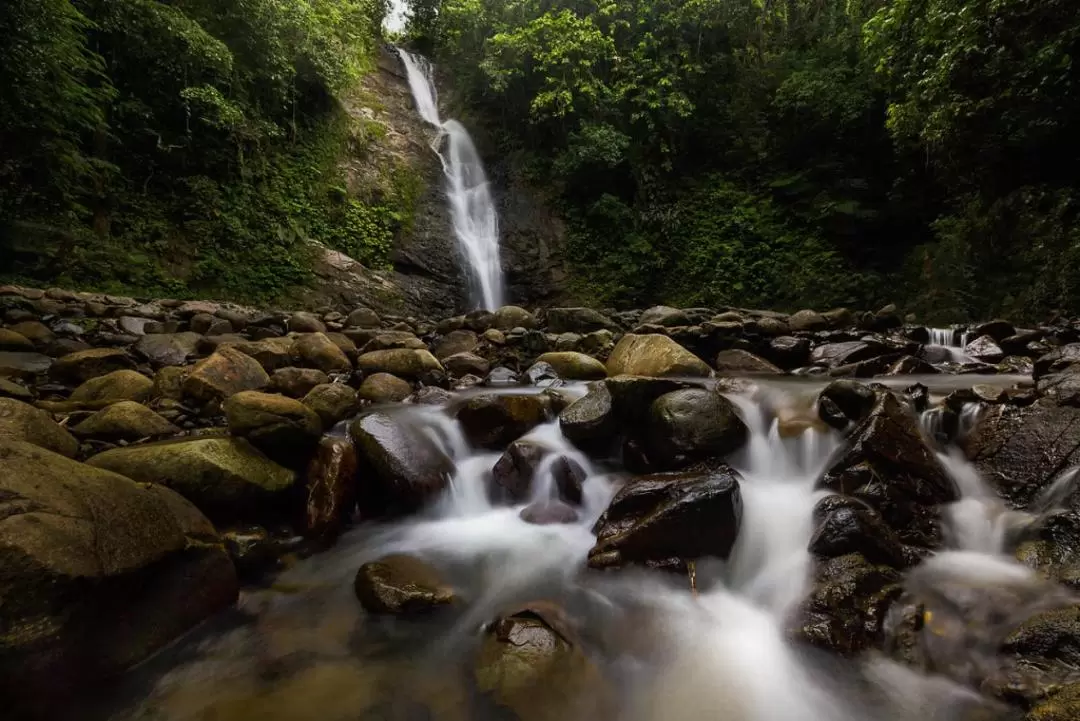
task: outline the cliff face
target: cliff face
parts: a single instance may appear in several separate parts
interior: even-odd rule
[[[373,272],[328,251],[319,266],[320,286],[315,292],[324,298],[365,304],[379,310],[438,317],[468,311],[467,283],[447,207],[441,164],[432,146],[437,137],[436,131],[421,120],[415,109],[404,68],[393,48],[383,48],[375,70],[366,77],[359,91],[345,101],[348,112],[357,120],[376,129],[377,138],[360,156],[344,159],[350,185],[372,187],[373,177],[406,172],[419,189],[411,222],[395,239],[391,257],[393,268],[391,272]],[[499,213],[501,258],[506,279],[508,302],[522,306],[560,301],[564,283],[563,252],[565,236],[563,224],[540,193],[518,180],[508,163],[486,159]]]

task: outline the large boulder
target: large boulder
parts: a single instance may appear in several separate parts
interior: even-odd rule
[[[78,441],[66,430],[54,421],[48,413],[18,400],[7,398],[0,398],[0,440],[13,440],[27,442],[67,457],[74,457],[79,449]]]
[[[714,470],[642,476],[631,480],[618,492],[596,525],[597,541],[589,553],[588,563],[591,568],[613,568],[629,563],[665,562],[673,558],[688,560],[709,556],[727,559],[730,554],[738,532],[742,508],[738,473],[722,464]]]
[[[293,362],[292,349],[295,342],[293,338],[285,337],[275,337],[254,341],[230,344],[234,348],[244,354],[254,358],[269,374],[279,369],[292,366]]]
[[[720,375],[767,375],[782,374],[783,370],[766,360],[747,351],[739,349],[728,349],[720,352],[717,356],[715,363],[717,371]]]
[[[361,470],[358,497],[361,513],[375,516],[411,513],[433,499],[446,488],[453,469],[453,462],[428,435],[397,413],[373,412],[360,417],[350,425],[350,433],[359,451]]]
[[[185,395],[204,403],[220,401],[238,392],[262,389],[269,384],[270,379],[263,367],[253,358],[231,347],[222,347],[210,356],[196,364],[184,382],[183,388]]]
[[[745,443],[749,432],[731,402],[712,389],[690,388],[675,391],[662,395],[651,404],[644,433],[644,439],[650,464],[658,470],[674,469],[701,459],[724,456],[736,450]]]
[[[358,395],[356,390],[343,383],[329,383],[318,386],[310,391],[304,398],[302,402],[319,416],[323,422],[324,428],[329,429],[339,422],[346,419],[354,413],[358,406]]]
[[[292,398],[302,398],[317,386],[331,382],[325,371],[314,368],[305,368],[287,367],[274,370],[271,376],[270,388],[275,392],[281,393]]]
[[[86,350],[70,353],[56,360],[49,370],[51,376],[56,379],[65,382],[80,384],[92,378],[105,375],[114,371],[134,368],[135,364],[124,350],[113,348],[93,348]]]
[[[531,313],[523,308],[515,306],[504,306],[495,311],[492,323],[492,327],[500,330],[507,331],[516,328],[534,329],[538,325],[535,316]]]
[[[837,495],[831,495],[818,502],[813,511],[816,527],[809,545],[810,551],[821,558],[833,558],[853,553],[861,553],[869,562],[903,569],[906,561],[900,541],[893,530],[887,526],[876,511],[858,499]]]
[[[356,488],[358,469],[358,455],[352,439],[328,435],[322,438],[317,450],[306,471],[305,482],[307,493],[305,512],[305,536],[324,541],[330,541],[337,537],[345,523],[349,520],[356,501]]]
[[[33,695],[64,694],[93,685],[147,658],[175,638],[235,600],[238,590],[235,572],[211,524],[188,502],[163,486],[139,484],[117,474],[86,466],[27,443],[0,439],[0,495],[5,501],[5,512],[0,519],[0,683],[0,694],[9,701]]]
[[[429,612],[439,607],[448,605],[456,601],[453,589],[444,583],[435,569],[428,564],[414,557],[400,554],[394,554],[365,564],[360,567],[354,581],[354,590],[364,609],[370,613],[380,614],[415,615]]]
[[[357,359],[357,368],[365,373],[377,373],[382,372],[412,380],[422,380],[427,378],[432,374],[443,374],[443,367],[431,353],[425,350],[407,349],[390,349],[361,354]]]
[[[72,428],[72,432],[79,437],[110,441],[134,441],[150,438],[158,438],[179,433],[180,429],[146,406],[133,401],[120,401],[98,411]]]
[[[627,334],[617,343],[608,360],[607,367],[609,375],[633,375],[655,377],[693,376],[708,377],[711,371],[707,364],[667,336],[655,334],[643,335]]]
[[[468,440],[475,446],[499,450],[553,416],[552,397],[544,393],[512,394],[487,393],[471,397],[461,405],[456,414]]]
[[[617,331],[618,327],[608,318],[599,312],[589,308],[579,308],[552,308],[547,311],[546,319],[548,332],[558,334],[566,332],[572,332],[582,334],[600,330],[610,330]]]
[[[547,363],[555,370],[560,377],[569,380],[593,380],[602,379],[607,376],[607,369],[600,361],[585,354],[571,351],[543,353],[537,360],[538,363]]]
[[[829,326],[829,322],[824,316],[817,312],[812,310],[802,310],[790,316],[788,320],[788,325],[791,330],[797,332],[801,331],[806,332],[812,332],[826,330]]]
[[[145,402],[150,396],[154,384],[152,380],[133,370],[119,370],[108,374],[88,380],[75,389],[69,399],[74,402],[89,403],[104,401],[120,401],[125,400],[139,402]]]
[[[451,331],[445,336],[435,345],[434,354],[440,360],[455,354],[474,351],[480,343],[476,333],[470,330],[464,330],[460,329]]]
[[[490,371],[491,365],[488,360],[473,353],[463,352],[443,358],[442,363],[447,371],[454,377],[463,377],[467,375],[484,376]]]
[[[569,405],[560,412],[559,417],[560,428],[565,437],[573,443],[583,448],[600,447],[613,441],[621,427],[621,422],[615,413],[612,396],[606,384],[601,381],[590,384],[586,394]]]
[[[976,360],[988,363],[998,363],[1005,357],[1005,353],[991,335],[983,335],[976,338],[967,344],[964,349],[964,354]]]
[[[412,388],[409,382],[388,373],[375,373],[365,378],[357,393],[359,399],[377,403],[389,403],[402,401],[412,393]]]
[[[223,405],[230,431],[233,435],[245,438],[269,457],[289,467],[304,465],[317,444],[323,429],[321,418],[315,412],[298,400],[279,395],[252,391],[244,391],[229,397]]]
[[[181,366],[197,353],[199,344],[202,338],[199,334],[191,332],[182,333],[142,335],[132,348],[133,352],[150,362],[154,367],[169,366]]]
[[[955,486],[945,469],[924,440],[917,420],[893,393],[879,388],[873,408],[851,433],[847,448],[832,459],[820,482],[821,487],[860,499],[876,510],[904,543],[926,548],[934,548],[940,543],[939,506],[957,499]]]
[[[115,472],[141,482],[162,484],[178,492],[214,520],[223,522],[264,520],[265,516],[287,511],[296,480],[296,474],[270,460],[243,438],[208,437],[140,445],[106,451],[91,458],[88,462],[91,466]]]
[[[318,369],[326,373],[347,373],[352,371],[353,366],[345,352],[324,333],[307,333],[297,337],[292,347],[291,354],[295,361],[304,366]]]

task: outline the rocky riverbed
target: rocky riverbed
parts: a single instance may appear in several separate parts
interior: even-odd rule
[[[367,308],[328,308],[318,313],[258,310],[224,303],[138,299],[8,286],[0,289],[0,687],[20,714],[74,719],[84,694],[118,684],[124,672],[236,604],[259,625],[283,620],[251,610],[268,597],[286,597],[313,580],[345,591],[349,610],[322,616],[337,640],[319,665],[297,663],[326,629],[305,618],[304,643],[258,668],[271,685],[224,702],[207,688],[199,699],[121,718],[299,718],[307,695],[333,697],[319,718],[698,718],[691,705],[659,711],[614,689],[630,677],[614,660],[680,635],[654,622],[661,610],[687,617],[715,607],[730,619],[766,607],[782,632],[783,649],[853,660],[864,686],[897,690],[901,673],[936,674],[955,691],[939,718],[1026,718],[1048,721],[1080,717],[1080,601],[1080,505],[1071,480],[1080,461],[1080,325],[1063,318],[1025,329],[1000,320],[946,332],[946,341],[894,310],[779,313],[733,308],[602,312],[586,308],[502,309],[439,319],[382,316]],[[420,635],[450,636],[467,628],[460,680],[402,671]],[[476,523],[464,534],[460,522],[482,518],[534,545],[487,576]],[[664,604],[622,603],[616,619],[596,609],[594,586],[624,581],[665,586]],[[806,477],[787,517],[762,515],[763,476]],[[775,526],[790,521],[800,566],[775,566]],[[399,649],[358,675],[357,632],[373,647]],[[414,697],[404,709],[385,699],[392,679],[408,677]],[[927,718],[892,699],[880,719]],[[519,563],[539,574],[500,596]],[[309,570],[326,561],[349,571],[345,582]],[[739,719],[786,720],[758,704]],[[888,683],[873,680],[876,658],[888,659]],[[607,607],[634,594],[605,587]],[[735,605],[719,589],[738,587],[744,600]],[[793,452],[788,466],[766,461]]]

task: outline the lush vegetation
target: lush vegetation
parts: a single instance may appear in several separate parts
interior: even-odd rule
[[[349,188],[340,166],[343,155],[360,153],[380,129],[348,117],[338,100],[370,66],[386,9],[383,0],[6,0],[0,4],[0,208],[0,276],[57,281],[84,288],[184,295],[204,293],[256,299],[273,297],[306,279],[312,238],[375,266],[386,263],[393,234],[409,221],[415,191],[409,178],[390,172],[372,187]]]
[[[1080,148],[1080,13],[1070,0],[413,0],[409,33],[451,70],[457,88],[487,122],[503,152],[514,152],[534,179],[556,189],[571,225],[571,252],[581,289],[599,303],[640,304],[656,301],[784,307],[901,302],[928,317],[946,320],[1003,313],[1031,317],[1058,308],[1080,311],[1080,234],[1076,222],[1080,184],[1074,171]]]

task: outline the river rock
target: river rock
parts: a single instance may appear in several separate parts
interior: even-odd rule
[[[715,365],[719,375],[729,375],[782,374],[783,370],[766,360],[747,351],[739,349],[728,349],[720,352],[716,357]]]
[[[34,394],[24,385],[0,376],[0,397],[6,397],[28,402],[33,400]]]
[[[576,523],[579,517],[577,511],[569,505],[561,501],[554,500],[532,503],[519,513],[519,517],[526,522],[535,525],[555,525]]]
[[[822,487],[860,499],[876,510],[904,543],[925,548],[935,548],[940,541],[937,506],[957,499],[955,486],[939,460],[926,444],[916,419],[890,391],[878,390],[872,411],[851,432],[848,447],[832,459],[820,482]]]
[[[269,384],[270,378],[260,364],[254,359],[231,347],[222,347],[212,355],[196,364],[184,382],[184,391],[187,396],[204,403],[220,401],[238,392],[263,389]]]
[[[74,427],[72,431],[76,436],[109,441],[134,441],[150,438],[157,438],[179,433],[180,429],[147,407],[133,401],[118,401],[93,414]]]
[[[646,335],[627,334],[617,343],[608,360],[607,367],[609,375],[631,375],[655,377],[685,376],[708,377],[711,371],[708,365],[667,336],[654,334]]]
[[[337,423],[353,415],[359,404],[357,391],[343,383],[328,383],[315,387],[304,398],[302,402],[319,416],[323,423],[324,428],[330,429]]]
[[[828,424],[839,430],[845,430],[850,423],[858,423],[870,413],[877,399],[874,391],[864,384],[850,380],[837,380],[831,382],[819,395],[817,404],[819,416]]]
[[[105,375],[117,370],[133,369],[135,364],[122,349],[106,348],[94,348],[86,350],[68,354],[56,360],[49,370],[51,376],[59,381],[80,384],[92,378]]]
[[[325,436],[319,443],[318,448],[306,471],[305,482],[307,497],[305,509],[305,536],[323,541],[331,541],[338,536],[344,524],[349,520],[356,501],[356,488],[358,469],[358,456],[353,442],[347,438]]]
[[[346,325],[351,327],[378,329],[381,325],[381,320],[379,315],[375,311],[368,308],[361,307],[353,311],[347,316]]]
[[[296,478],[295,473],[275,463],[262,454],[247,441],[240,438],[207,437],[140,445],[106,451],[89,459],[89,465],[117,473],[144,483],[160,483],[178,492],[214,520],[223,522],[257,520],[269,513],[282,511],[291,497]]]
[[[469,398],[458,410],[456,415],[469,442],[475,446],[499,450],[550,418],[553,414],[551,397],[544,394],[499,394],[487,393]]]
[[[1012,324],[1005,320],[997,319],[979,325],[972,329],[974,337],[989,336],[993,341],[1000,342],[1016,334],[1016,330]]]
[[[0,493],[7,511],[0,520],[0,626],[0,692],[9,702],[25,694],[62,694],[89,687],[143,660],[193,626],[234,602],[238,589],[235,572],[211,524],[188,502],[163,486],[138,484],[124,477],[83,465],[30,444],[0,439]]]
[[[485,376],[490,370],[490,362],[487,360],[473,353],[463,352],[446,357],[442,359],[442,363],[446,370],[453,376],[459,377],[467,375]]]
[[[538,363],[548,363],[560,377],[569,380],[595,380],[605,378],[607,374],[607,370],[602,362],[582,353],[567,351],[543,353],[537,360]]]
[[[1047,698],[1038,702],[1024,718],[1024,721],[1072,721],[1080,717],[1080,682],[1074,682],[1057,689]]]
[[[686,313],[679,309],[666,306],[655,306],[644,311],[637,322],[641,325],[656,325],[668,327],[692,325]]]
[[[444,490],[453,471],[453,463],[428,435],[397,413],[373,412],[364,415],[350,425],[350,433],[356,445],[360,457],[361,473],[357,492],[361,513],[376,516],[411,513],[433,499]]]
[[[583,486],[588,477],[586,470],[575,460],[566,456],[561,456],[552,461],[551,472],[560,496],[565,502],[575,505],[581,505],[583,498]]]
[[[183,385],[191,371],[191,367],[165,366],[157,370],[154,376],[153,385],[151,396],[157,399],[169,399],[181,402],[184,396]]]
[[[28,320],[12,324],[8,330],[30,341],[32,345],[42,347],[47,346],[56,339],[56,334],[43,323],[36,320]]]
[[[537,442],[526,440],[514,440],[492,468],[492,480],[499,490],[499,494],[514,502],[525,500],[529,495],[535,473],[547,451],[545,447]]]
[[[117,401],[124,400],[140,402],[146,401],[150,396],[154,386],[154,382],[142,374],[132,370],[120,370],[88,380],[75,389],[69,399],[74,402],[89,403],[100,401]]]
[[[453,589],[444,583],[435,569],[427,563],[411,556],[395,554],[361,565],[354,582],[354,590],[364,609],[370,613],[381,614],[410,615],[422,614],[453,603],[455,596]]]
[[[434,355],[440,360],[458,353],[471,352],[477,348],[479,341],[476,333],[470,330],[454,330],[445,335],[435,346]]]
[[[325,324],[313,314],[305,312],[296,312],[287,320],[287,327],[290,332],[307,334],[318,333],[324,333],[327,329]]]
[[[292,349],[295,342],[293,338],[280,337],[233,344],[232,347],[244,354],[254,358],[269,374],[279,369],[289,367],[293,364]]]
[[[316,445],[323,430],[321,418],[312,410],[298,400],[279,395],[252,391],[243,391],[229,397],[223,404],[230,432],[236,436],[245,438],[270,458],[290,468],[303,467]]]
[[[412,393],[404,402],[419,405],[424,405],[441,406],[446,405],[455,398],[454,394],[442,388],[431,386],[425,386]]]
[[[357,359],[357,368],[365,373],[374,373],[383,372],[411,380],[424,380],[433,375],[441,375],[444,371],[443,367],[430,352],[425,350],[403,349],[391,349],[362,354]]]
[[[518,327],[530,330],[537,327],[537,321],[534,315],[523,308],[515,306],[504,306],[495,311],[492,321],[492,327],[499,330],[508,331]]]
[[[964,354],[978,361],[994,364],[999,362],[1004,358],[1006,354],[990,335],[983,335],[976,338],[967,344],[964,349]]]
[[[219,336],[233,333],[234,329],[232,325],[228,320],[208,314],[197,314],[189,320],[189,326],[191,331],[205,336]]]
[[[848,341],[850,342],[830,343],[824,344],[814,348],[810,356],[810,363],[830,369],[863,361],[882,355],[886,350],[881,344],[862,341]]]
[[[66,430],[54,421],[48,413],[18,400],[7,398],[0,398],[0,440],[8,440],[23,441],[52,451],[66,457],[74,457],[78,450],[78,441]]]
[[[345,352],[324,333],[306,333],[296,337],[291,350],[291,355],[295,361],[305,366],[318,369],[326,373],[332,373],[339,372],[344,373],[351,372],[353,367],[351,362]]]
[[[806,332],[813,332],[825,330],[829,327],[829,322],[824,316],[817,312],[812,310],[802,310],[790,316],[788,320],[788,324],[790,329],[795,332],[803,331]]]
[[[900,569],[906,565],[900,542],[893,530],[887,526],[875,510],[855,498],[833,495],[820,500],[813,510],[816,528],[809,544],[810,551],[820,557],[834,558],[852,553],[860,553],[871,563],[884,565]]]
[[[644,435],[650,465],[658,470],[670,470],[684,466],[696,460],[722,457],[738,449],[746,441],[748,431],[731,402],[715,391],[698,388],[690,388],[671,392],[657,398],[651,405]]]
[[[410,331],[385,331],[376,334],[362,346],[361,353],[365,353],[382,350],[406,348],[404,349],[426,349],[427,345]]]
[[[200,334],[189,332],[181,333],[145,335],[139,338],[132,348],[134,353],[148,361],[154,366],[180,366],[196,355],[201,338]]]
[[[0,328],[0,351],[19,352],[35,352],[35,346],[29,339],[16,331],[4,328]]]
[[[588,448],[601,447],[612,442],[620,430],[621,424],[620,419],[615,415],[612,396],[606,384],[602,382],[595,382],[589,385],[586,395],[578,399],[565,408],[559,415],[560,428],[567,439],[579,447]]]
[[[914,356],[904,356],[892,363],[885,372],[884,375],[890,376],[905,375],[917,375],[939,374],[940,370],[925,360]]]
[[[48,372],[54,361],[49,356],[39,353],[15,352],[0,351],[0,377],[32,378],[38,374]]]
[[[412,393],[412,387],[408,382],[389,373],[376,373],[365,378],[358,391],[358,398],[375,403],[401,402]]]
[[[270,390],[283,394],[292,398],[302,398],[317,386],[331,382],[326,373],[316,368],[303,368],[287,367],[274,370],[270,378]]]
[[[732,550],[738,531],[742,510],[738,473],[726,466],[719,466],[716,470],[647,475],[632,479],[617,493],[596,525],[597,543],[589,552],[588,565],[593,568],[612,568],[626,564],[665,561],[672,558],[687,560],[710,556],[726,559]]]
[[[554,388],[562,385],[562,380],[554,367],[545,362],[536,362],[529,367],[525,372],[521,380],[523,384],[530,385],[542,388]]]
[[[549,332],[557,334],[567,332],[572,332],[583,334],[600,330],[608,330],[617,331],[618,327],[614,322],[594,309],[579,308],[552,308],[548,310],[546,316],[547,328]]]

